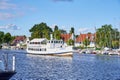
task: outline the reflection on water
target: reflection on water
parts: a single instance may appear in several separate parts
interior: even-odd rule
[[[16,54],[16,68],[17,74],[16,74],[10,79],[13,80],[117,80],[115,79],[119,80],[120,78],[120,57],[118,56],[111,56],[103,55],[85,54],[81,54],[75,53],[74,52],[73,57],[67,57],[51,56],[37,55],[33,55],[22,53],[24,52],[18,53],[9,51],[5,51],[10,54],[8,55],[11,56],[14,54]],[[13,60],[9,58],[9,62],[11,62]],[[3,51],[0,51],[0,53],[3,53]],[[10,65],[9,65],[10,67],[12,66]]]

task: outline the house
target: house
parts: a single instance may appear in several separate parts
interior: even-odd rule
[[[66,42],[70,39],[72,39],[72,34],[62,34],[60,35],[62,40],[65,42]]]
[[[12,45],[16,47],[16,48],[20,48],[24,46],[25,44],[26,46],[26,37],[24,36],[16,36],[12,43]]]
[[[87,46],[90,47],[95,47],[95,34],[87,33],[89,34],[81,34],[76,38],[75,43],[76,46],[84,46],[83,43],[85,39],[88,39],[90,41],[90,45]]]

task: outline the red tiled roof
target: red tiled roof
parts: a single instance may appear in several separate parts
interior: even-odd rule
[[[94,41],[95,35],[96,34],[81,34],[76,38],[76,42],[83,42],[87,37],[90,41]]]
[[[71,37],[72,34],[61,34],[61,38],[62,38],[64,42],[68,41]]]
[[[18,43],[22,41],[25,41],[26,37],[25,39],[25,36],[15,36],[17,37],[13,40],[12,45],[16,45]]]
[[[25,40],[25,37],[23,36],[18,36],[13,40],[16,41],[21,41]]]

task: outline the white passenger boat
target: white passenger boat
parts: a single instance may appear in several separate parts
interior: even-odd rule
[[[63,40],[58,40],[54,39],[48,40],[45,38],[36,38],[30,41],[28,41],[27,46],[27,51],[26,49],[27,53],[36,54],[38,54],[43,55],[41,54],[46,55],[46,54],[49,55],[72,55],[73,53],[73,48],[72,50],[73,46],[68,46],[65,44],[64,44]]]

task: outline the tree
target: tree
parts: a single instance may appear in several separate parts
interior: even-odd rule
[[[89,44],[90,46],[90,42],[89,39],[86,38],[83,42],[83,44],[87,47]]]
[[[41,22],[43,23],[37,24],[36,24],[29,30],[31,33],[31,39],[36,38],[45,38],[50,39],[50,35],[53,31],[52,30],[49,26],[46,25],[48,24]]]
[[[72,34],[73,33],[74,35],[74,29],[75,28],[71,27],[70,34]]]
[[[54,30],[54,31],[58,30],[58,26],[56,24]]]
[[[4,38],[3,38],[5,43],[10,43],[11,41],[11,34],[10,33],[6,33],[4,36]]]
[[[74,40],[70,39],[67,41],[67,45],[74,45]]]
[[[113,29],[112,26],[113,25],[106,25],[108,24],[104,25],[100,28],[97,29],[96,34],[96,44],[102,48],[107,47],[112,48],[114,44],[113,40],[114,41],[119,41],[119,38],[116,36],[119,36],[119,31],[117,29]]]
[[[54,29],[53,36],[54,39],[60,40],[60,34],[61,34],[59,29],[57,25],[56,25]]]
[[[75,38],[74,29],[75,28],[71,27],[70,34],[72,34],[72,36],[71,37],[73,41],[73,46],[74,44]]]
[[[58,40],[60,40],[60,32],[61,31],[57,30],[55,31],[54,32],[54,38]]]
[[[66,30],[60,29],[59,30],[61,34],[67,34]]]
[[[112,41],[112,47],[115,48],[119,48],[119,41]]]
[[[110,37],[111,39],[112,26],[110,25],[103,25],[101,28],[97,29],[96,36],[96,43],[101,47],[107,47],[112,45],[109,45],[113,42],[111,40]]]
[[[0,31],[0,44],[3,43],[4,32]]]

